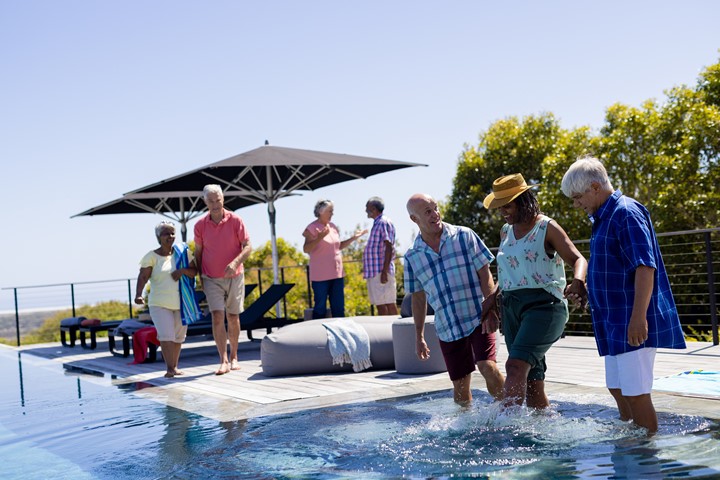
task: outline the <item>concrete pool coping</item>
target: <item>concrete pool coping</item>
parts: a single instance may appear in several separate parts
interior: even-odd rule
[[[284,377],[264,377],[260,363],[260,341],[250,342],[243,331],[239,351],[241,370],[218,376],[214,375],[218,359],[215,345],[211,337],[190,339],[184,344],[180,364],[186,375],[172,379],[164,379],[164,365],[162,361],[132,365],[132,359],[110,355],[106,341],[100,341],[96,350],[63,347],[58,343],[8,347],[62,364],[68,372],[87,373],[115,384],[136,383],[136,394],[149,399],[220,421],[232,421],[324,407],[443,391],[450,393],[450,382],[446,373],[422,375],[406,375],[390,370],[288,376]],[[604,361],[598,356],[593,337],[568,336],[558,341],[547,354],[546,388],[551,401],[554,394],[594,395],[606,401],[611,398],[604,386]],[[655,378],[669,376],[691,370],[720,371],[720,347],[708,342],[689,342],[686,350],[658,350],[655,365]],[[720,420],[720,396],[699,395],[682,392],[664,392],[653,390],[653,400],[658,411],[695,415]],[[503,372],[507,353],[503,337],[499,336],[498,364]],[[473,389],[486,391],[483,378],[476,372],[473,377]]]

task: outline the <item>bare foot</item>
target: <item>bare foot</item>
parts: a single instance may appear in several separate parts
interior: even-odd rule
[[[221,375],[225,374],[229,372],[229,367],[228,363],[222,363],[219,368],[215,373],[215,375]]]
[[[176,373],[172,372],[169,371],[165,373],[164,377],[167,378],[172,378],[176,375],[174,374]]]
[[[184,371],[177,369],[175,369],[174,374],[176,376],[184,375]]]
[[[232,360],[231,363],[230,370],[240,370],[241,368],[239,362],[236,360]]]

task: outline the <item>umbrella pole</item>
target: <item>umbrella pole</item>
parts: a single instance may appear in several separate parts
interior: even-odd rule
[[[268,211],[271,233],[271,242],[274,284],[280,284],[279,279],[278,268],[279,261],[277,248],[276,227],[275,229],[276,217],[276,213],[273,200],[270,200],[268,204]],[[279,301],[275,306],[276,310],[276,317],[281,319],[281,309]]]

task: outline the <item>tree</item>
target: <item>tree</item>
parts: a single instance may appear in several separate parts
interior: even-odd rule
[[[445,217],[449,222],[469,226],[493,246],[503,221],[496,213],[482,208],[482,200],[491,191],[493,179],[520,171],[529,183],[541,183],[538,196],[542,210],[561,224],[573,239],[589,238],[590,226],[583,213],[571,207],[571,202],[559,191],[563,174],[575,159],[584,155],[595,155],[604,162],[613,186],[646,205],[650,209],[657,231],[683,230],[718,226],[720,218],[720,62],[707,68],[701,73],[695,88],[675,87],[665,92],[664,102],[649,100],[636,107],[616,103],[608,108],[602,128],[595,134],[587,126],[569,130],[562,129],[551,112],[525,118],[521,121],[514,117],[496,121],[481,136],[477,147],[465,146],[459,160],[452,192],[445,210]]]
[[[498,177],[514,173],[522,173],[528,183],[542,183],[542,162],[550,156],[556,154],[563,138],[569,135],[567,131],[561,129],[558,122],[551,113],[544,113],[539,115],[526,117],[522,120],[512,117],[495,122],[489,127],[488,131],[480,134],[480,140],[477,147],[466,146],[460,157],[451,195],[445,209],[445,218],[448,222],[470,227],[491,245],[495,245],[499,237],[499,231],[504,222],[495,210],[486,210],[482,204],[483,198],[492,191],[492,183]]]

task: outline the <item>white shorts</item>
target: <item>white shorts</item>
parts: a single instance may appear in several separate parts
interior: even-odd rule
[[[378,305],[395,304],[397,300],[396,281],[394,274],[388,274],[388,281],[384,284],[380,281],[381,274],[367,279],[368,292],[371,305]]]
[[[162,342],[167,341],[177,343],[183,343],[186,337],[187,325],[182,325],[180,310],[171,310],[163,307],[153,306],[149,306],[149,312],[153,323],[157,331],[157,339]]]
[[[605,356],[606,385],[610,389],[620,389],[623,396],[637,396],[651,393],[653,381],[653,373],[654,361],[656,354],[656,348],[648,347],[633,351],[613,356]]]

